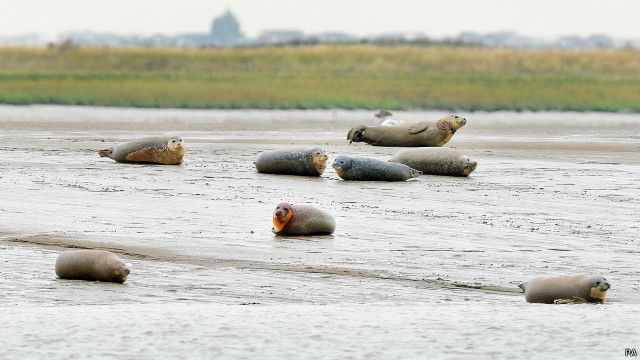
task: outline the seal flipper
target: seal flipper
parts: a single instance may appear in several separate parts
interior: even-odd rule
[[[349,141],[349,145],[353,142],[362,142],[362,135],[365,129],[365,126],[361,125],[351,129],[348,133],[347,138]]]
[[[526,283],[522,283],[518,284],[518,286],[521,290],[522,289],[523,292],[526,291],[525,286],[526,288]]]
[[[569,299],[555,299],[553,302],[553,304],[583,304],[588,302],[584,299],[580,297],[573,297]]]
[[[416,123],[410,126],[408,131],[410,135],[411,134],[416,134],[425,131],[429,127],[429,123],[427,122],[419,122],[421,123]]]
[[[100,150],[98,152],[99,156],[102,157],[110,157],[112,154],[113,150],[111,147],[110,149]]]

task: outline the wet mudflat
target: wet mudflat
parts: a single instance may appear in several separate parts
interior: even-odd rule
[[[3,309],[0,318],[23,330],[0,340],[0,355],[50,339],[52,345],[25,354],[71,358],[81,347],[64,347],[61,328],[77,328],[98,338],[118,329],[98,325],[107,321],[138,327],[131,338],[112,338],[113,348],[102,355],[126,354],[137,336],[169,357],[202,353],[209,350],[231,355],[307,353],[311,356],[356,356],[355,343],[371,349],[371,356],[383,358],[396,351],[408,356],[501,357],[523,350],[529,357],[569,357],[581,351],[581,357],[600,358],[624,354],[624,347],[638,347],[639,330],[619,319],[638,320],[640,287],[637,277],[640,194],[640,116],[634,114],[578,113],[464,113],[469,122],[448,143],[479,161],[478,169],[468,178],[425,176],[403,183],[342,182],[330,167],[320,179],[257,174],[252,161],[260,151],[288,145],[322,145],[332,160],[341,153],[388,159],[397,149],[346,143],[346,130],[361,123],[374,123],[370,111],[225,111],[116,109],[34,106],[0,108],[0,232],[0,297]],[[602,272],[612,284],[607,305],[547,306],[526,304],[516,285],[534,276]],[[112,249],[128,263],[133,271],[125,286],[57,280],[52,267],[58,252],[70,247]],[[188,147],[185,165],[172,167],[117,164],[97,156],[97,150],[138,136],[168,132],[183,135]],[[338,228],[333,235],[308,239],[276,238],[271,232],[271,211],[281,201],[313,204],[334,214]],[[395,115],[404,120],[440,117],[438,112],[408,112]],[[535,351],[528,340],[544,332],[548,336]],[[612,344],[593,352],[584,352],[587,343]],[[196,350],[184,337],[194,337],[203,332]],[[167,314],[182,314],[183,328]],[[41,318],[62,327],[41,328]],[[83,322],[82,317],[62,314],[87,314],[92,322]]]

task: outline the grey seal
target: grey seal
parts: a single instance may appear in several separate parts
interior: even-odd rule
[[[387,162],[375,159],[368,158],[352,157],[343,155],[336,158],[332,165],[339,177],[345,180],[376,181],[403,181],[420,176],[422,172],[402,164]]]

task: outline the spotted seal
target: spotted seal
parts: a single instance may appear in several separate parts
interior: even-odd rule
[[[177,165],[182,163],[186,148],[183,139],[178,136],[158,136],[156,137],[147,137],[132,141],[119,144],[112,148],[99,151],[100,157],[108,157],[118,162],[141,163],[148,163],[170,165]]]
[[[403,164],[394,163],[368,158],[352,157],[343,155],[336,158],[332,165],[339,177],[345,180],[376,181],[403,181],[420,176],[422,172]]]
[[[392,126],[366,126],[362,125],[352,128],[348,133],[347,137],[349,143],[356,142],[364,142],[376,146],[403,147],[437,147],[442,146],[450,140],[456,131],[466,124],[467,120],[461,116],[455,115],[448,115],[436,121],[423,121],[403,123]]]
[[[257,171],[262,173],[310,176],[319,176],[323,174],[325,170],[328,157],[324,150],[318,146],[311,148],[297,148],[281,149],[262,152],[256,159],[255,164]]]
[[[278,205],[273,213],[273,232],[278,235],[325,235],[332,234],[335,230],[335,222],[332,216],[325,212],[312,206],[304,205],[294,205],[284,202]]]
[[[421,148],[403,149],[391,157],[388,161],[403,164],[423,172],[423,174],[436,175],[456,176],[465,177],[470,175],[476,168],[477,162],[453,149],[446,147],[442,147],[432,148]]]

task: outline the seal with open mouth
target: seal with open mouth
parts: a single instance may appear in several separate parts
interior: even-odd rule
[[[602,275],[582,275],[561,276],[542,278],[535,278],[519,285],[524,291],[526,301],[530,303],[544,303],[551,304],[555,303],[584,302],[591,302],[602,303],[611,285]]]

